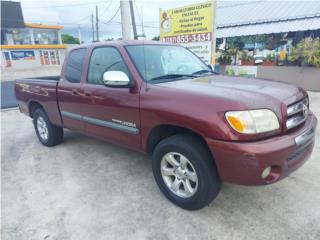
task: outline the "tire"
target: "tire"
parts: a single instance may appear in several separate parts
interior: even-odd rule
[[[49,119],[46,113],[42,108],[37,108],[39,109],[36,109],[33,115],[33,121],[35,130],[38,138],[40,142],[44,145],[48,147],[54,146],[60,144],[63,140],[63,129],[52,124]]]
[[[212,200],[216,198],[221,188],[221,181],[212,156],[205,144],[197,137],[187,134],[178,134],[163,140],[157,145],[153,153],[152,165],[154,177],[160,189],[169,200],[178,206],[185,209],[192,210],[200,209],[209,204]],[[176,167],[179,165],[173,166],[177,163],[182,164],[184,161],[184,168],[180,167],[181,171]],[[170,163],[174,161],[174,165]],[[188,160],[186,162],[184,158]]]

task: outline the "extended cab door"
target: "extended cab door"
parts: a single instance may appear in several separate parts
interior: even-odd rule
[[[84,60],[86,55],[87,49],[85,48],[81,48],[72,50],[69,54],[65,64],[64,63],[61,79],[58,84],[58,101],[63,123],[63,126],[70,129],[84,131],[84,124],[81,117],[81,101],[83,100],[83,96],[81,92],[81,79],[83,74],[83,70]]]
[[[83,94],[85,95],[84,102],[82,109],[83,119],[85,123],[85,131],[89,134],[100,137],[106,140],[132,148],[136,149],[140,149],[140,127],[139,104],[139,89],[137,85],[133,83],[133,87],[129,88],[118,88],[105,86],[103,82],[103,74],[107,71],[122,71],[130,78],[130,82],[134,80],[120,52],[117,48],[109,46],[97,47],[92,50],[91,56],[89,61],[87,78],[82,87]]]

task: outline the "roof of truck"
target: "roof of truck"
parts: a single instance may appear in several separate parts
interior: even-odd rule
[[[117,40],[115,41],[103,41],[92,43],[91,43],[80,45],[74,48],[88,47],[105,46],[119,46],[138,45],[175,45],[173,44],[159,41],[145,40]]]

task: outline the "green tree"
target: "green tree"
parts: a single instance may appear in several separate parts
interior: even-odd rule
[[[156,36],[151,39],[154,41],[159,41],[160,40],[160,36]]]
[[[219,50],[219,54],[218,61],[221,65],[230,65],[232,62],[232,56],[229,52],[228,50],[224,50],[220,52]]]
[[[269,36],[268,37],[266,40],[266,48],[269,50],[273,50],[278,47],[282,45],[285,45],[287,42],[283,35],[284,34],[273,34]]]
[[[233,38],[227,39],[227,51],[232,55],[234,59],[234,62],[236,65],[237,59],[238,52],[243,50],[245,44],[244,43],[243,38],[239,37],[235,37]]]
[[[62,43],[67,44],[80,44],[79,39],[68,34],[63,34],[61,35],[62,41]]]

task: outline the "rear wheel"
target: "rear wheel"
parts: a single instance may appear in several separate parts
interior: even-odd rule
[[[158,144],[153,154],[153,171],[155,179],[159,187],[166,197],[175,204],[183,208],[191,210],[199,209],[209,204],[219,193],[221,186],[221,181],[220,179],[212,157],[209,151],[199,138],[186,134],[179,134],[165,139]]]
[[[52,124],[49,119],[45,111],[41,108],[37,109],[36,109],[33,115],[33,121],[36,133],[38,138],[43,145],[50,147],[50,146],[54,146],[61,143],[63,140],[63,129]]]

